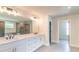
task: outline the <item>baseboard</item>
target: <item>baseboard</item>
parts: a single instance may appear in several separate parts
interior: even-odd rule
[[[59,41],[52,41],[52,43],[59,43]]]
[[[44,46],[50,46],[50,44],[43,43]]]
[[[70,44],[71,47],[74,47],[79,48],[79,45],[74,44]]]

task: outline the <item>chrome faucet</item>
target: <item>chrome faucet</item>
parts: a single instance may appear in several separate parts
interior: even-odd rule
[[[9,39],[13,39],[14,38],[14,34],[10,33],[9,33],[5,36],[7,40]]]

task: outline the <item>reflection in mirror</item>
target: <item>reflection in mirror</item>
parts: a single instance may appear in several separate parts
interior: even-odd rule
[[[19,34],[27,34],[31,33],[31,32],[32,28],[31,30],[32,24],[33,23],[16,23],[16,32]]]
[[[32,21],[28,21],[20,22],[8,21],[0,21],[0,37],[2,37],[8,34],[28,34],[32,32]]]
[[[4,21],[0,21],[0,37],[3,37],[4,35],[5,29],[4,25]]]

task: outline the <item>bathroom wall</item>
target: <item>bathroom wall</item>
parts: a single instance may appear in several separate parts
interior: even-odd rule
[[[52,19],[51,26],[51,42],[58,43],[59,42],[59,38],[58,25],[58,19],[54,18],[56,19]]]
[[[68,18],[70,21],[70,46],[79,48],[79,14],[77,15],[69,16]]]

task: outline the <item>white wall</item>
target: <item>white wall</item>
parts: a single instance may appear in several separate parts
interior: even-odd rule
[[[71,16],[67,17],[70,19],[70,26],[71,24],[70,30],[71,28],[70,33],[70,46],[77,47],[79,47],[79,15],[73,15],[75,16]]]
[[[52,19],[51,28],[51,33],[52,37],[51,35],[51,41],[57,43],[59,42],[59,38],[58,33],[59,35],[58,30],[58,20],[56,19]]]
[[[39,23],[36,21],[32,21],[32,32],[35,33],[37,32],[38,34],[39,30]]]
[[[44,45],[49,46],[50,45],[49,42],[49,24],[48,15],[47,17],[46,15],[42,17],[40,22],[39,23],[39,33],[45,34],[44,35],[44,39],[45,37],[44,41],[43,39]]]

